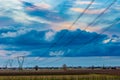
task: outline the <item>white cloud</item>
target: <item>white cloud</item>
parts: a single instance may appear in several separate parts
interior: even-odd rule
[[[4,50],[0,50],[0,56],[1,56],[3,57],[7,55],[8,51]]]
[[[8,37],[15,37],[19,36],[28,32],[30,30],[24,30],[22,29],[15,32],[11,32],[3,33],[2,32],[1,37],[5,38]]]
[[[18,0],[11,0],[13,1],[9,0],[3,0],[5,1],[0,0],[0,16],[5,16],[11,18],[15,21],[20,23],[29,24],[33,21],[43,23],[50,23],[47,21],[37,17],[33,17],[29,15],[26,14],[24,10],[25,10],[22,3]]]
[[[99,14],[103,12],[105,10],[103,9],[90,9],[85,12],[83,13],[88,14]],[[82,13],[84,10],[84,8],[71,8],[71,11]]]
[[[45,36],[45,40],[48,41],[52,41],[54,39],[55,33],[56,32],[51,31],[47,31],[49,32],[46,32]]]
[[[74,22],[69,22],[55,23],[51,24],[52,27],[51,28],[55,31],[59,31],[65,29],[67,29],[73,31],[79,29],[84,30],[90,32],[99,32],[97,31],[101,30],[101,26],[97,25],[98,26],[91,26],[87,27],[88,25],[89,24],[85,21],[80,21],[82,22],[77,22],[75,25],[71,26],[73,23]]]
[[[51,56],[55,56],[56,57],[63,56],[64,55],[64,51],[53,51],[48,54]]]
[[[107,39],[102,42],[105,43],[105,44],[110,42],[111,39]]]
[[[113,35],[112,38],[112,42],[120,42],[120,37],[116,35]]]
[[[74,23],[70,22],[60,22],[58,23],[53,23],[51,24],[51,28],[55,31],[59,31],[65,29],[71,30],[75,30],[79,28],[78,24],[77,26],[75,25],[74,24],[71,28],[70,26]]]
[[[20,56],[26,56],[30,55],[30,52],[26,51],[12,51],[11,55],[8,57],[14,58]]]
[[[43,23],[49,23],[49,22],[40,18],[36,17],[32,17],[21,11],[13,11],[13,14],[15,14],[10,16],[15,20],[15,21],[28,24],[32,23],[32,21]]]
[[[9,0],[3,0],[5,1],[0,0],[0,8],[4,8],[4,11],[8,11],[12,9],[13,11],[13,9],[17,10],[21,10],[23,8],[21,2],[20,2],[17,0],[11,0],[13,1]]]
[[[113,42],[112,43],[116,42],[114,43],[119,42],[120,42],[120,37],[116,35],[112,35],[114,36],[109,36],[111,37],[107,39],[102,42],[106,44],[109,43]]]
[[[27,56],[31,53],[30,52],[26,51],[10,51],[4,50],[0,50],[0,57],[5,57],[14,58],[20,56]]]
[[[23,8],[21,3],[17,0],[11,0],[13,1],[9,0],[3,0],[5,1],[0,0],[0,11],[1,13],[0,14],[4,16],[6,16],[10,15],[11,13],[11,11],[16,10],[22,10]],[[8,15],[6,15],[7,13]]]
[[[41,61],[46,59],[47,58],[39,57],[34,57],[34,60],[37,61]]]
[[[44,2],[40,2],[42,3],[36,3],[35,5],[39,7],[40,8],[46,9],[50,9],[52,6],[51,5]]]
[[[76,4],[85,5],[87,5],[91,3],[91,1],[76,1]],[[100,5],[100,3],[93,2],[92,4],[95,5]]]

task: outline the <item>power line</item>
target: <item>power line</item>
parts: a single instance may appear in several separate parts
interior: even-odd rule
[[[99,19],[103,14],[104,16],[104,14],[114,3],[118,0],[114,1],[105,9],[104,10],[104,11],[99,14],[92,22],[87,25],[88,26],[84,28],[86,29],[82,29],[85,30],[89,28],[89,26],[90,26],[96,23],[97,19]],[[66,46],[73,42],[81,33],[80,32],[74,37],[66,44],[63,46]]]
[[[113,3],[111,3],[103,12],[99,15],[89,24],[88,25],[84,30],[86,29],[91,25],[100,17],[104,14],[106,10],[107,10],[111,7]],[[78,35],[73,38],[71,38],[73,39],[69,41],[67,45],[69,45],[69,43],[71,43],[76,37],[80,35],[80,33],[78,33]],[[83,15],[85,11],[81,14]],[[66,35],[63,35],[63,39],[64,37]],[[48,59],[49,58],[45,59],[48,60]],[[88,6],[90,7],[89,4]],[[65,44],[64,46],[66,46]],[[91,2],[91,4],[92,4],[92,3]],[[74,23],[73,22],[73,24],[74,24]],[[71,27],[70,26],[70,28],[71,28]],[[67,33],[66,32],[66,34],[67,34]],[[61,38],[60,37],[60,39],[61,39]],[[59,41],[58,40],[58,42],[59,42]]]
[[[82,17],[87,10],[93,3],[95,0],[92,0],[90,3],[84,10],[77,18],[68,28],[70,29],[74,26],[72,25],[75,25],[78,20]],[[46,51],[41,55],[43,55],[48,51],[54,47],[57,43],[59,41],[62,40],[62,37],[63,39],[66,33],[63,33],[58,40],[58,41],[57,41],[50,46],[47,51]],[[40,1],[42,2],[44,0]]]
[[[85,45],[81,46],[83,47],[77,48],[72,52],[76,52],[76,53],[85,46],[86,46],[92,42],[96,40],[100,37],[100,35],[104,33],[114,26],[116,24],[120,22],[120,21],[116,21],[116,22],[112,24],[101,32],[99,35],[97,35],[93,38],[87,42],[83,44]],[[46,63],[44,63],[44,65],[50,63],[56,62],[61,60],[65,58],[60,57],[60,58],[57,59],[53,61]],[[65,55],[67,56],[69,54]],[[68,52],[64,52],[66,53]]]
[[[100,14],[89,24],[87,25],[89,26],[85,27],[85,31],[90,25],[93,25],[95,21],[105,13],[113,4],[116,4],[114,3],[118,1],[116,0],[112,2],[104,11]],[[93,41],[95,41],[93,40],[99,38],[100,35],[98,36],[97,34],[96,36],[87,42],[85,43],[84,44],[81,48],[85,46]],[[66,46],[73,42],[80,34],[79,32],[78,35],[77,35],[73,38],[66,44],[63,46]],[[104,30],[100,33],[101,34],[105,32],[111,28],[112,26],[113,28],[113,24],[114,25],[118,22],[113,23],[110,27],[109,27]],[[55,62],[61,60],[63,58],[59,59],[56,60],[52,62]],[[63,53],[68,53],[66,52],[65,52]],[[76,50],[75,51],[76,53]]]
[[[76,19],[68,28],[69,29],[70,29],[74,26],[73,25],[77,24],[76,23],[84,14],[93,3],[95,0],[92,0],[90,3],[84,10]],[[43,55],[53,48],[61,39],[62,41],[62,37],[63,39],[67,33],[65,31],[59,38],[56,42],[54,42],[45,52],[44,51],[42,55]]]
[[[107,11],[105,10],[107,10],[114,4],[114,0],[113,3],[112,3],[102,12],[90,23],[89,23],[87,27],[85,27],[85,29],[83,30],[85,30],[91,25],[100,17]],[[77,34],[79,35],[77,35],[73,38],[66,44],[63,46],[69,45],[72,41],[73,43],[74,39],[78,38],[76,37],[80,35],[80,33]],[[48,60],[48,59],[47,58],[47,60]]]
[[[113,25],[115,25],[120,22],[120,21],[117,21],[111,24],[111,25],[100,32],[99,35],[97,35],[90,40],[85,43],[84,44],[84,45],[76,50],[75,49],[76,52],[83,47],[93,42],[94,41],[96,41],[101,35],[102,34],[104,33],[113,27],[115,26]]]

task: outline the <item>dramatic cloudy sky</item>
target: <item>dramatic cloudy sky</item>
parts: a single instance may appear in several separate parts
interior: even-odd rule
[[[26,64],[34,63],[34,65],[38,64],[39,65],[41,60],[41,65],[50,63],[54,62],[54,66],[63,64],[65,63],[69,65],[97,65],[96,63],[109,65],[109,60],[110,61],[112,62],[110,64],[116,65],[120,65],[116,62],[118,61],[119,63],[120,59],[119,60],[120,52],[120,0],[0,0],[0,58],[1,62],[4,62],[1,66],[8,60],[12,58],[17,65],[17,62],[15,61],[17,56],[25,56],[26,60]],[[86,62],[86,64],[78,61],[82,61],[81,60]],[[95,62],[93,61],[98,60]],[[103,60],[100,62],[98,61]],[[87,62],[90,61],[89,63]]]

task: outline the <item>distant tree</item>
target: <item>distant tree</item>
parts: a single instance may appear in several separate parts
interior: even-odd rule
[[[111,69],[117,69],[117,67],[111,67]]]
[[[36,65],[35,67],[34,67],[36,71],[40,68]]]
[[[65,64],[63,64],[63,70],[67,71],[65,70],[67,70],[67,65]]]
[[[106,69],[108,68],[103,65],[102,69]]]
[[[91,68],[93,71],[95,68],[93,64]]]

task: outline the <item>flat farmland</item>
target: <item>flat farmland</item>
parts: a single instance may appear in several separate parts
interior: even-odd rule
[[[120,77],[118,76],[103,75],[90,74],[92,75],[50,75],[36,76],[35,75],[29,76],[0,76],[0,80],[120,80]]]
[[[67,71],[61,70],[49,70],[45,69],[47,70],[37,70],[39,71],[31,70],[0,70],[0,80],[120,80],[120,70],[101,70],[103,69],[99,70],[84,69],[72,70],[65,70]]]
[[[0,70],[0,76],[19,76],[26,75],[24,76],[35,75],[82,75],[97,74],[102,74],[103,76],[103,74],[107,75],[111,75],[120,76],[120,69],[113,70],[111,69],[112,70],[108,69],[104,69],[106,70],[102,69],[95,70],[89,69],[85,69],[71,70],[65,70],[67,71],[63,70],[49,70],[45,69],[47,70],[37,70],[39,71],[31,70]]]

